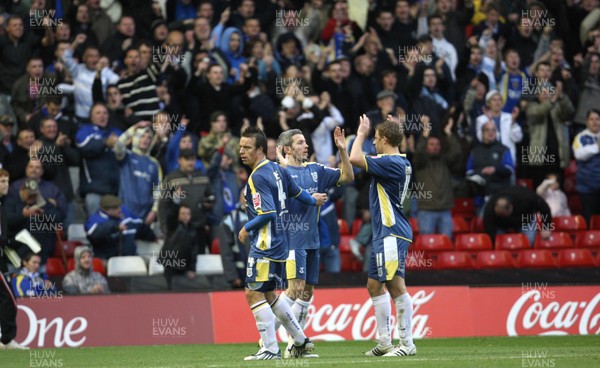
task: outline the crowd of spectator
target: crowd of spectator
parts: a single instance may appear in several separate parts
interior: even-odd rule
[[[100,0],[0,1],[0,163],[10,174],[11,187],[6,202],[10,233],[29,228],[42,247],[40,265],[54,252],[57,226],[34,226],[32,222],[60,224],[64,232],[72,222],[84,223],[91,248],[80,250],[76,270],[90,268],[85,258],[136,254],[136,239],[156,240],[186,244],[187,269],[168,271],[168,275],[192,275],[194,255],[208,251],[213,239],[220,238],[227,278],[236,287],[242,286],[244,247],[234,236],[246,217],[238,196],[250,173],[240,165],[237,136],[247,126],[259,126],[270,137],[268,159],[276,160],[275,139],[286,129],[300,129],[308,141],[311,160],[331,167],[340,164],[331,135],[336,126],[343,126],[351,146],[360,115],[366,114],[374,125],[393,115],[405,129],[401,150],[414,164],[405,210],[419,221],[421,232],[452,234],[451,211],[456,197],[475,197],[480,216],[491,197],[501,218],[510,194],[498,194],[521,179],[530,179],[537,191],[514,194],[546,210],[537,200],[546,199],[553,215],[570,213],[561,189],[565,168],[577,160],[577,189],[586,221],[600,212],[600,9],[598,0],[565,1],[441,0],[334,0],[194,0],[114,1],[107,9]],[[335,197],[343,199],[342,217],[351,225],[356,217],[369,219],[366,173],[355,170],[355,182],[340,189]],[[339,244],[335,205],[330,203],[321,224],[325,270],[339,270],[339,257],[327,253]],[[68,279],[70,287],[107,293],[107,286],[98,281]],[[369,246],[368,225],[352,247]],[[362,145],[365,154],[375,154],[372,136]],[[77,167],[80,181],[76,187],[68,171]],[[36,277],[37,268],[30,266],[22,277]],[[86,218],[76,219],[80,207]]]

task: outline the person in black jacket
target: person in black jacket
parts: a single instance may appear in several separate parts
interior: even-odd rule
[[[198,253],[198,243],[196,237],[196,230],[191,224],[191,208],[185,204],[181,204],[178,210],[178,226],[171,236],[167,238],[160,252],[158,259],[165,269],[164,274],[169,291],[171,289],[174,276],[180,276],[185,275],[189,280],[193,280],[196,276],[196,261]]]
[[[493,240],[497,234],[512,232],[523,233],[527,236],[532,247],[538,231],[542,239],[545,240],[549,238],[553,227],[550,209],[545,200],[530,189],[522,186],[513,186],[505,189],[492,196],[486,205],[483,218],[485,231]],[[541,225],[537,221],[537,214],[541,220]]]
[[[4,246],[17,250],[19,243],[8,237],[7,217],[3,201],[8,191],[9,185],[9,172],[0,168],[0,330],[1,334],[0,343],[0,349],[29,349],[17,343],[14,339],[17,334],[17,327],[16,323],[17,307],[16,302],[9,285],[9,281],[5,279],[5,275],[8,271],[6,260],[8,259],[4,251]]]

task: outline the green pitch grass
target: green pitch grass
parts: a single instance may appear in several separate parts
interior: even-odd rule
[[[521,337],[433,339],[417,340],[418,355],[411,357],[385,358],[379,357],[366,358],[362,353],[375,345],[371,342],[317,342],[315,353],[319,354],[321,358],[272,361],[248,362],[243,361],[243,357],[255,353],[258,349],[256,344],[199,345],[141,346],[88,348],[40,349],[25,351],[0,351],[0,368],[49,367],[79,368],[98,367],[124,368],[143,367],[286,367],[370,367],[430,367],[434,368],[493,367],[504,367],[517,368],[532,367],[567,368],[600,367],[600,336],[575,336],[548,337]]]

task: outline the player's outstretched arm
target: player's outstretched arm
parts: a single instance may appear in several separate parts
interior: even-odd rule
[[[363,143],[369,132],[370,126],[370,120],[364,113],[359,119],[359,126],[357,132],[350,155],[349,160],[352,165],[359,168],[364,169],[366,168],[366,161],[365,161],[362,149]]]
[[[354,180],[354,174],[353,170],[347,150],[347,145],[345,137],[345,131],[339,127],[336,127],[334,131],[334,141],[339,151],[341,160],[341,173],[339,183],[348,183]]]

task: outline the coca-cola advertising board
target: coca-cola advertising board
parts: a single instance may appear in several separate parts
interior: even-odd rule
[[[17,298],[18,306],[17,324],[18,326],[17,341],[29,347],[69,347],[92,346],[149,345],[207,343],[213,342],[213,335],[211,318],[210,295],[206,293],[186,294],[111,295],[49,298]]]
[[[591,334],[600,334],[600,286],[586,286],[570,287],[528,283],[518,287],[488,287],[480,288],[458,287],[419,287],[409,288],[413,302],[413,337],[420,338],[482,336],[493,336]],[[314,302],[310,308],[305,333],[315,340],[337,341],[342,340],[367,340],[376,338],[376,324],[371,302],[366,289],[353,288],[349,289],[316,289]],[[258,339],[254,319],[247,305],[242,292],[213,293],[215,343],[252,342]],[[286,342],[286,333],[282,327],[278,332],[278,337]],[[397,331],[394,327],[394,336],[397,339]],[[394,317],[392,323],[395,328],[396,322]],[[237,327],[231,328],[233,322]]]

